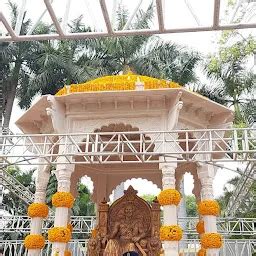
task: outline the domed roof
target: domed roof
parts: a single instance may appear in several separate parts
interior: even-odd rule
[[[103,91],[110,91],[135,90],[136,86],[141,85],[145,90],[149,89],[172,88],[180,88],[181,86],[177,83],[151,77],[139,75],[131,73],[127,73],[129,74],[121,75],[105,76],[80,84],[72,84],[69,86],[65,86],[56,93],[56,96],[60,96],[72,93],[82,92]]]

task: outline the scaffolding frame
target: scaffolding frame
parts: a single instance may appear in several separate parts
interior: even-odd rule
[[[66,7],[61,23],[58,18],[52,4],[53,0],[43,0],[45,7],[45,9],[25,36],[20,34],[22,20],[26,11],[27,0],[23,0],[19,10],[16,24],[14,30],[11,25],[12,24],[8,20],[6,14],[0,11],[0,20],[9,34],[0,36],[0,41],[15,41],[13,42],[22,41],[45,40],[57,39],[61,40],[66,39],[79,39],[103,37],[129,36],[136,35],[170,34],[171,33],[197,32],[204,31],[213,31],[226,30],[241,29],[256,28],[256,23],[234,23],[232,19],[232,24],[221,24],[220,19],[220,0],[214,0],[214,6],[212,16],[213,17],[212,24],[207,26],[200,26],[197,16],[188,1],[185,1],[187,7],[199,26],[196,27],[170,28],[166,28],[165,23],[164,15],[167,11],[165,8],[164,0],[154,0],[156,15],[158,22],[158,27],[155,29],[129,29],[129,22],[122,30],[116,30],[113,24],[113,18],[116,14],[113,14],[111,19],[107,6],[106,0],[99,0],[100,6],[106,29],[106,31],[98,31],[78,33],[68,33],[67,30],[71,0],[67,0]],[[56,30],[56,34],[33,34],[34,29],[46,13],[48,13]],[[131,18],[135,15],[139,8],[135,8],[134,12],[132,13]],[[237,7],[238,10],[242,2]],[[116,12],[116,8],[112,9]]]

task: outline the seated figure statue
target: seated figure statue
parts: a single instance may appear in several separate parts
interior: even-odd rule
[[[125,206],[124,212],[124,216],[120,220],[115,222],[113,230],[111,234],[107,237],[108,241],[104,252],[104,256],[118,256],[122,255],[126,252],[133,251],[137,252],[139,248],[138,249],[139,244],[147,235],[143,226],[141,222],[134,215],[134,204],[130,204]]]
[[[96,234],[89,239],[87,256],[121,256],[127,253],[133,252],[134,255],[145,256],[159,256],[161,248],[161,242],[159,238],[160,222],[160,206],[157,201],[153,201],[151,205],[141,198],[137,196],[137,191],[130,186],[127,190],[124,191],[124,195],[109,206],[105,200],[99,204],[98,211],[98,220]]]

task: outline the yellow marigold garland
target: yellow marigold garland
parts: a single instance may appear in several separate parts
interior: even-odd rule
[[[220,212],[220,207],[217,201],[213,200],[202,200],[198,205],[198,211],[200,215],[209,215],[218,216]]]
[[[220,234],[216,233],[206,233],[201,236],[201,243],[203,248],[208,249],[217,248],[221,248],[222,246],[222,236]]]
[[[201,234],[205,233],[204,223],[205,222],[201,220],[197,223],[196,227],[197,233]]]
[[[33,234],[35,235],[30,235],[26,236],[25,241],[24,239],[24,244],[27,249],[41,249],[43,248],[45,244],[45,240],[43,236],[41,235]]]
[[[107,76],[102,77],[80,84],[71,84],[70,86],[66,86],[58,91],[56,95],[60,96],[68,94],[68,89],[70,93],[80,92],[101,91],[110,91],[131,90],[135,90],[135,84],[138,80],[144,84],[144,88],[147,89],[173,88],[180,88],[181,86],[177,83],[151,77],[138,75],[130,73],[125,75]]]
[[[71,238],[71,233],[69,229],[68,228],[60,227],[53,227],[55,228],[51,228],[48,232],[48,238],[50,242],[60,242],[67,243]]]
[[[161,191],[159,195],[158,196],[158,200],[160,205],[164,206],[165,205],[178,205],[181,199],[181,196],[179,192],[175,189],[166,189],[162,191]]]
[[[178,241],[182,239],[183,232],[181,228],[177,225],[173,225],[169,226],[162,226],[160,229],[160,240],[165,241]]]
[[[72,194],[69,192],[57,192],[53,195],[52,200],[52,202],[53,206],[58,207],[63,207],[72,208],[74,202],[74,198]]]
[[[70,231],[72,234],[73,230],[73,227],[71,223],[70,222],[67,226],[67,227]]]
[[[64,252],[64,256],[72,256],[72,255],[71,251],[67,250]]]
[[[48,216],[49,210],[47,205],[43,203],[31,203],[33,204],[29,205],[28,210],[28,216],[32,218],[34,217],[38,217],[45,218]]]
[[[202,248],[198,251],[197,256],[206,256],[206,249]]]

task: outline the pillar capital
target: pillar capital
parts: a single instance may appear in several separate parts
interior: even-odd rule
[[[211,165],[201,164],[203,165],[199,165],[197,170],[198,176],[200,180],[201,184],[201,199],[204,200],[208,199],[212,199],[214,198],[213,193],[213,182],[216,172],[215,167]]]
[[[159,166],[162,172],[162,181],[163,189],[174,188],[175,188],[175,173],[177,165],[176,163],[160,163]]]
[[[169,163],[160,163],[159,165],[159,169],[162,170],[162,174],[164,172],[174,172],[174,174],[177,167],[177,163],[175,162],[171,162]]]
[[[75,166],[74,164],[57,164],[56,170],[54,172],[56,176],[58,183],[58,191],[69,192],[70,190],[71,176],[74,170]]]

